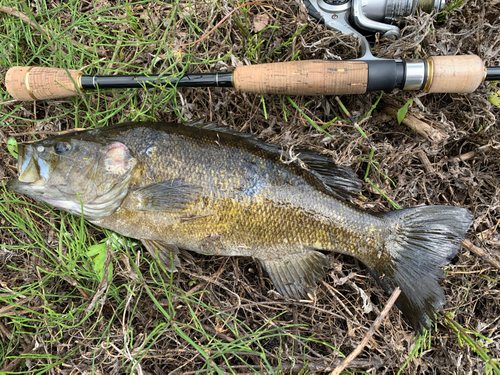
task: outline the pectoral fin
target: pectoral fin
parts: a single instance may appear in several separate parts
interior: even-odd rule
[[[318,281],[325,277],[325,272],[324,268],[328,268],[330,265],[325,256],[317,251],[311,251],[306,253],[292,254],[277,260],[267,260],[259,259],[260,264],[266,270],[279,293],[285,296],[295,299],[310,299],[309,295],[314,295]]]
[[[139,199],[139,209],[145,211],[160,211],[175,212],[184,210],[197,201],[201,197],[202,188],[198,186],[178,180],[169,180],[164,182],[155,183],[139,188],[133,194]]]
[[[153,257],[161,262],[164,268],[168,271],[177,272],[177,267],[180,267],[179,255],[185,260],[190,263],[193,263],[193,258],[186,250],[180,249],[176,246],[172,244],[167,244],[160,241],[152,240],[142,240],[142,242],[145,247]]]

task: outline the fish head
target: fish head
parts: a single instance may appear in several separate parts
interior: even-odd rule
[[[137,166],[137,162],[126,145],[117,141],[102,143],[83,137],[69,137],[60,136],[29,144],[19,144],[18,151],[18,162],[19,178],[8,181],[7,188],[29,196],[39,201],[45,202],[76,215],[82,214],[91,221],[98,221],[116,211],[127,194]]]

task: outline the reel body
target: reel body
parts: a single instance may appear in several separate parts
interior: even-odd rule
[[[430,13],[432,10],[439,11],[445,6],[445,0],[304,0],[304,3],[310,15],[319,21],[323,22],[329,27],[346,34],[352,34],[361,39],[362,60],[373,59],[366,36],[371,34],[380,33],[382,37],[387,38],[396,39],[400,38],[400,27],[404,20],[404,18],[415,14],[418,9]]]

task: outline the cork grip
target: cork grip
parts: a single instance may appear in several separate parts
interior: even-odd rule
[[[476,90],[485,78],[486,72],[483,62],[478,56],[472,55],[464,55],[460,56],[435,56],[427,59],[428,65],[429,77],[423,91],[431,93],[470,93]]]
[[[56,68],[36,67],[13,67],[8,70],[5,79],[7,90],[11,96],[18,100],[27,101],[62,98],[66,97],[79,95],[81,90],[78,86],[82,72],[78,70],[68,70]]]
[[[366,92],[368,77],[368,64],[362,61],[334,61],[311,60],[307,61],[299,61],[236,67],[233,76],[233,84],[236,89],[245,92],[275,94],[304,95],[362,94]]]

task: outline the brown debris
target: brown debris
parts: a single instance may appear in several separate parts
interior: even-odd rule
[[[447,140],[449,136],[446,132],[441,129],[434,127],[428,123],[421,120],[409,113],[408,112],[402,121],[402,123],[420,135],[425,137],[429,141],[438,143]],[[382,110],[388,114],[397,118],[398,109],[394,107],[388,106]]]
[[[498,269],[500,270],[500,259],[489,254],[484,250],[481,248],[474,245],[471,241],[467,239],[462,242],[462,246],[468,250],[472,252],[494,266]]]
[[[332,371],[331,375],[340,375],[343,370],[350,365],[355,358],[361,353],[363,349],[368,343],[371,338],[375,333],[393,306],[399,296],[401,292],[398,286],[393,292],[386,305],[382,311],[374,322],[370,329],[361,342],[351,354],[333,371]]]
[[[260,15],[255,15],[253,20],[253,24],[252,31],[256,33],[262,30],[268,25],[269,21],[269,16],[266,14],[258,14]]]

